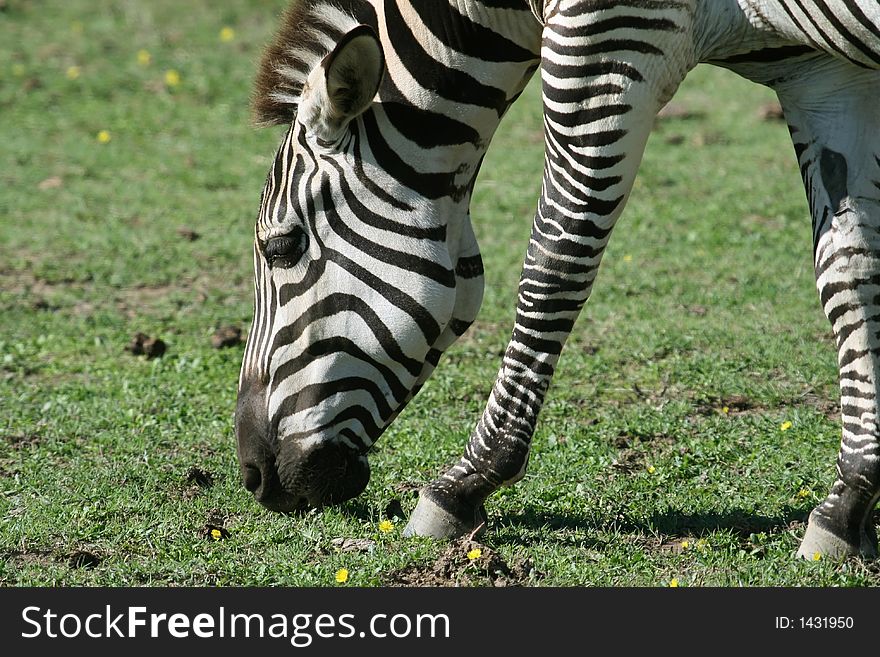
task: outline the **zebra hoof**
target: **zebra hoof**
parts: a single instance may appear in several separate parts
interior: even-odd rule
[[[480,536],[485,530],[487,517],[483,506],[475,507],[472,513],[454,514],[440,506],[433,498],[422,491],[416,506],[403,533],[404,537],[421,536],[430,537],[436,539],[452,539],[468,535]]]
[[[853,556],[859,556],[872,559],[878,557],[878,552],[876,539],[863,529],[861,533],[861,539],[859,544],[853,544],[819,524],[811,513],[806,532],[797,553],[797,557],[808,560],[816,560],[820,557],[825,557],[833,559],[841,559]]]

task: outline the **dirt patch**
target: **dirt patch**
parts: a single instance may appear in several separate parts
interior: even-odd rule
[[[185,478],[186,482],[197,486],[200,488],[209,488],[213,485],[214,481],[213,475],[209,472],[197,467],[191,466],[187,472]]]
[[[222,510],[218,508],[213,508],[208,511],[206,515],[206,522],[209,524],[213,524],[225,527],[228,523],[230,516]]]
[[[410,495],[417,494],[424,484],[415,481],[405,480],[407,481],[402,481],[393,485],[392,490],[405,495]]]
[[[696,404],[697,412],[701,415],[708,416],[721,414],[722,415],[734,416],[746,413],[757,411],[768,410],[769,407],[747,397],[740,395],[732,395],[727,397],[713,398],[701,401]]]
[[[63,179],[58,176],[52,176],[41,181],[38,185],[38,189],[44,191],[49,190],[58,189],[63,187]]]
[[[11,459],[0,459],[0,478],[14,478],[19,472],[19,467],[15,460]]]
[[[214,332],[211,338],[211,344],[214,349],[219,349],[233,347],[242,343],[242,328],[235,326],[226,326],[218,329]]]
[[[133,318],[145,308],[154,307],[160,303],[166,302],[174,295],[180,293],[190,301],[194,301],[192,292],[194,288],[187,288],[188,282],[184,281],[179,285],[164,284],[160,285],[143,285],[131,287],[111,288],[110,292],[117,310],[128,318]]]
[[[243,527],[247,526],[251,517],[250,513],[238,513],[226,511],[220,508],[212,508],[205,512],[204,518],[205,520],[204,525],[195,528],[195,532],[202,538],[212,541],[219,541],[235,536],[236,532]]]
[[[626,449],[638,444],[649,444],[653,446],[664,446],[673,444],[677,442],[677,438],[665,433],[645,433],[643,434],[620,434],[615,438],[614,443],[615,447],[622,449]]]
[[[661,552],[678,553],[684,552],[695,547],[698,539],[686,536],[679,539],[661,539],[659,545],[657,547]],[[703,542],[697,549],[703,549],[704,541]]]
[[[10,565],[13,566],[12,571],[30,566],[45,567],[51,566],[56,560],[52,553],[46,550],[20,550],[0,554],[0,557]]]
[[[811,389],[802,394],[783,401],[776,405],[769,405],[741,395],[733,395],[726,397],[711,398],[696,402],[695,406],[698,414],[705,416],[722,415],[731,417],[750,413],[759,413],[773,410],[775,408],[784,408],[800,406],[807,406],[822,414],[830,420],[839,422],[840,416],[840,409],[839,400],[836,395],[824,396],[817,394]]]
[[[824,415],[828,419],[834,421],[840,421],[841,417],[841,410],[838,397],[826,397],[818,395],[812,392],[807,392],[797,401],[813,408]]]
[[[135,355],[144,355],[148,359],[160,357],[165,353],[167,346],[165,342],[158,338],[151,337],[138,331],[133,337],[131,341],[124,349]]]
[[[649,467],[648,463],[651,452],[635,448],[636,445],[646,444],[652,449],[658,450],[678,442],[676,437],[662,433],[660,434],[644,434],[640,435],[620,434],[614,440],[614,446],[621,450],[611,464],[613,469],[626,474],[642,471]]]
[[[441,587],[464,586],[489,586],[502,587],[527,585],[544,577],[536,569],[530,559],[518,559],[509,564],[493,549],[476,541],[464,538],[449,545],[433,563],[419,564],[412,564],[388,573],[387,584],[391,586],[437,586]]]
[[[183,479],[182,487],[178,492],[184,499],[189,500],[193,499],[198,496],[205,490],[213,486],[214,482],[214,474],[192,465],[187,471]]]
[[[723,413],[727,407],[727,414],[732,414],[734,415],[747,412],[751,410],[762,408],[767,408],[742,395],[733,395],[722,400],[721,409]]]
[[[0,264],[0,288],[19,297],[23,305],[34,310],[67,312],[77,316],[90,316],[98,308],[110,308],[131,319],[162,305],[173,304],[180,310],[197,308],[209,298],[247,298],[251,291],[252,279],[246,276],[236,277],[221,286],[217,285],[216,277],[208,275],[178,280],[173,284],[159,284],[122,287],[96,283],[86,276],[82,279],[69,278],[47,281],[28,271],[5,269]],[[39,260],[35,254],[33,261]]]
[[[199,531],[199,536],[207,540],[216,541],[224,540],[230,537],[230,532],[225,526],[227,518],[219,509],[211,509],[207,515],[207,521]]]
[[[170,285],[149,285],[127,288],[115,288],[97,289],[90,279],[81,280],[65,279],[50,282],[35,276],[29,272],[11,271],[0,271],[5,279],[2,283],[4,289],[30,299],[30,306],[35,310],[70,310],[73,314],[86,315],[91,314],[99,303],[91,300],[100,295],[101,301],[112,299],[117,309],[122,313],[131,315],[130,309],[139,309],[166,297],[177,289],[191,289],[185,286],[177,287]],[[88,297],[89,299],[72,300],[70,295],[78,297]]]
[[[206,515],[206,522],[198,531],[199,537],[212,541],[217,541],[224,540],[230,537],[230,532],[227,528],[229,521],[229,515],[224,512],[221,509],[215,508],[209,510]]]
[[[66,560],[69,566],[72,568],[93,569],[99,565],[101,561],[100,557],[86,550],[78,550],[69,555]]]
[[[19,569],[29,567],[48,568],[57,563],[64,563],[73,569],[94,569],[102,562],[102,558],[89,550],[81,549],[68,553],[64,553],[53,550],[31,549],[24,549],[0,554],[0,558]]]
[[[655,410],[662,410],[663,406],[670,401],[667,391],[669,390],[668,382],[664,381],[660,390],[644,390],[636,383],[632,383],[632,391],[635,397],[638,402],[647,404],[655,408]],[[651,358],[657,361],[663,360],[669,355],[667,351],[661,350],[654,354]]]
[[[191,229],[184,227],[179,227],[176,231],[177,235],[186,241],[193,242],[199,239],[201,236],[199,233]]]
[[[362,538],[356,538],[341,537],[330,540],[331,545],[339,552],[372,552],[376,546],[376,542],[370,539]]]
[[[23,449],[37,445],[42,441],[42,437],[40,435],[32,433],[28,433],[26,434],[21,434],[7,435],[3,437],[3,441],[7,443],[14,449]]]
[[[616,458],[612,461],[611,465],[614,469],[627,474],[644,469],[645,458],[645,454],[636,450],[630,449],[625,449],[620,452]]]

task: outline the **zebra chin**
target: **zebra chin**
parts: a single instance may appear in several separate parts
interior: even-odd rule
[[[369,463],[365,455],[340,442],[329,439],[303,446],[304,441],[290,440],[282,441],[274,459],[246,460],[241,463],[244,485],[261,505],[272,511],[283,512],[301,511],[340,503],[357,496],[366,488],[370,477]]]

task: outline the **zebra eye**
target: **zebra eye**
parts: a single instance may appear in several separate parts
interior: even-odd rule
[[[267,241],[264,247],[264,254],[270,268],[289,268],[295,265],[302,257],[308,248],[308,238],[305,232],[301,228],[297,227],[286,235],[275,237]]]

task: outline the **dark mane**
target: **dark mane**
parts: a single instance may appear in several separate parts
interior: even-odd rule
[[[295,117],[302,87],[310,72],[330,50],[332,46],[350,26],[357,22],[335,2],[324,0],[292,0],[282,17],[280,27],[273,40],[264,51],[256,76],[251,104],[256,122],[262,125],[289,124]]]

